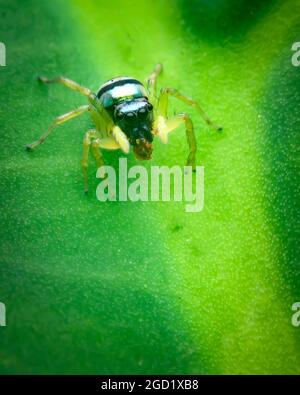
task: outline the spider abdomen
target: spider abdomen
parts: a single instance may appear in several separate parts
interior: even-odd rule
[[[142,83],[135,79],[130,77],[118,77],[108,81],[102,85],[99,89],[97,96],[104,108],[110,108],[110,107],[118,104],[123,101],[131,100],[139,98],[147,98],[147,92]]]

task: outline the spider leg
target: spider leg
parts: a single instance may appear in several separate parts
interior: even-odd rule
[[[97,136],[97,131],[93,129],[89,130],[85,134],[83,141],[83,152],[81,164],[82,165],[82,169],[84,180],[84,190],[87,194],[88,190],[88,160],[90,148],[92,142],[92,138]]]
[[[45,133],[36,141],[32,143],[27,145],[26,148],[28,150],[32,150],[38,146],[39,145],[43,143],[50,134],[57,126],[62,124],[70,120],[75,117],[76,117],[89,110],[89,105],[84,105],[72,111],[62,115],[56,118]]]
[[[60,76],[50,79],[47,78],[39,75],[38,80],[46,84],[51,83],[59,83],[65,86],[70,89],[74,90],[82,94],[91,99],[95,98],[95,94],[89,89],[80,85],[77,83],[69,79],[62,76]]]
[[[97,169],[102,166],[104,165],[104,161],[103,156],[99,148],[100,148],[101,144],[101,140],[99,139],[97,139],[92,142],[92,149],[93,155],[95,159],[97,165]]]
[[[189,97],[181,93],[176,89],[171,88],[167,87],[162,89],[160,94],[158,108],[158,113],[165,117],[167,117],[168,104],[168,100],[169,96],[172,96],[196,109],[202,117],[207,124],[212,128],[218,131],[219,131],[223,130],[221,126],[217,125],[213,122],[202,108],[196,101]]]
[[[156,87],[157,79],[158,75],[162,72],[163,67],[162,64],[158,63],[154,68],[147,80],[147,86],[149,93],[149,100],[150,102],[154,102],[156,99]]]
[[[185,113],[180,113],[169,119],[167,119],[162,116],[158,116],[158,122],[157,126],[158,134],[162,141],[162,142],[167,143],[168,137],[168,133],[169,133],[178,127],[183,123],[185,123],[186,131],[186,136],[189,148],[189,153],[188,158],[186,164],[188,166],[192,166],[194,171],[196,167],[196,157],[197,145],[193,125],[192,121],[189,115]]]
[[[115,139],[111,137],[99,138],[99,132],[94,129],[90,129],[85,135],[83,142],[82,168],[84,179],[84,189],[87,194],[88,190],[88,171],[87,173],[88,165],[88,159],[90,148],[92,148],[92,152],[96,162],[98,168],[104,165],[104,160],[100,148],[111,150],[121,149],[120,145],[119,145]]]
[[[94,157],[96,161],[97,167],[97,169],[104,165],[104,162],[102,154],[99,148],[103,148],[111,150],[120,149],[122,149],[115,139],[110,137],[106,138],[102,139],[98,138],[92,142],[92,149]],[[115,195],[114,190],[111,186],[107,177],[106,181],[110,196],[115,199]],[[101,176],[105,179],[106,177],[105,175]]]
[[[121,148],[122,151],[127,154],[129,152],[130,148],[130,144],[127,137],[123,131],[117,126],[115,125],[112,130],[112,135],[114,139],[119,146],[118,148]]]

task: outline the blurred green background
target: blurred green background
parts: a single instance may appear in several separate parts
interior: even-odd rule
[[[41,2],[32,0],[0,0],[0,39],[7,47],[7,67],[0,67],[1,171],[1,226],[0,301],[7,305],[7,327],[0,327],[0,373],[146,373],[265,374],[300,373],[300,329],[291,326],[292,304],[300,299],[299,232],[299,165],[298,156],[299,137],[300,69],[291,65],[291,45],[300,38],[300,1],[201,0],[107,1],[86,0]],[[85,103],[84,98],[60,86],[43,86],[36,81],[36,75],[64,75],[96,91],[105,80],[117,75],[131,75],[144,81],[157,61],[163,62],[164,72],[159,81],[160,86],[176,87],[201,102],[211,117],[225,127],[221,135],[209,130],[197,114],[180,102],[172,101],[172,112],[187,111],[193,116],[199,145],[198,164],[205,165],[205,209],[198,213],[185,213],[185,202],[116,202],[100,203],[96,198],[95,163],[90,162],[90,195],[84,196],[80,163],[83,133],[92,126],[87,114],[58,128],[44,145],[32,153],[25,152],[24,146],[39,137],[55,117]],[[187,149],[183,127],[171,136],[167,147],[156,140],[152,165],[184,165]],[[105,151],[105,162],[116,166],[121,153]],[[137,163],[130,153],[129,164]]]

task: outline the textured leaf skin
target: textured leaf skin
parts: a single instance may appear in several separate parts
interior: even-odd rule
[[[300,15],[298,1],[239,2],[234,0],[196,1],[173,1],[137,2],[116,0],[112,2],[87,0],[49,2],[1,0],[0,38],[7,46],[7,67],[0,67],[1,169],[1,203],[0,300],[7,306],[7,326],[0,329],[0,373],[300,373],[300,329],[291,326],[292,304],[300,298],[299,249],[297,239],[299,200],[297,185],[299,162],[296,155],[299,144],[299,70],[291,65],[291,43],[299,41]],[[85,103],[84,98],[59,86],[43,86],[36,81],[36,76],[42,74],[50,77],[62,74],[96,91],[105,80],[117,75],[131,75],[143,81],[157,61],[164,63],[164,73],[159,83],[178,88],[201,102],[212,117],[225,127],[222,135],[209,131],[194,111],[173,100],[171,112],[188,111],[193,117],[199,142],[198,163],[205,166],[205,210],[196,214],[185,214],[184,203],[99,203],[95,196],[97,182],[93,160],[89,169],[91,194],[84,196],[80,165],[83,133],[92,126],[88,116],[76,119],[58,129],[40,149],[32,153],[25,152],[24,146],[39,137],[54,117]],[[156,142],[152,163],[156,165],[183,165],[187,152],[184,129],[172,134],[168,146]],[[121,154],[105,152],[105,161],[115,166]],[[131,153],[128,163],[136,164]]]

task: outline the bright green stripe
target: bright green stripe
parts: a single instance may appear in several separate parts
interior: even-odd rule
[[[256,103],[264,89],[264,81],[279,51],[289,44],[283,40],[295,20],[293,2],[287,3],[271,12],[248,30],[247,34],[234,45],[223,48],[194,38],[180,27],[179,10],[169,10],[165,3],[156,3],[151,9],[142,1],[120,21],[120,8],[129,2],[105,7],[105,14],[114,24],[114,33],[108,42],[94,40],[93,52],[99,56],[108,51],[107,67],[113,71],[121,67],[115,60],[125,61],[124,72],[137,70],[138,75],[157,60],[165,62],[164,80],[199,98],[211,114],[225,125],[225,132],[222,138],[203,135],[199,159],[206,165],[206,207],[204,212],[196,215],[187,215],[172,204],[160,206],[161,219],[159,227],[167,230],[165,237],[173,254],[176,269],[170,273],[174,289],[181,300],[194,342],[214,356],[213,366],[224,372],[294,372],[297,364],[290,320],[290,307],[283,304],[287,297],[280,299],[276,296],[283,286],[276,263],[276,243],[272,229],[268,224],[263,195],[263,181],[260,176],[263,164],[258,145],[259,137],[266,125],[260,116]],[[156,163],[172,165],[181,161],[185,151],[182,133],[172,135],[170,148],[156,146]],[[93,35],[99,38],[111,31],[104,21],[101,25],[102,8],[92,2],[79,3],[80,10],[84,12],[85,24],[90,21]],[[147,24],[140,26],[147,11]],[[158,30],[154,26],[163,20],[163,25]],[[173,106],[178,110],[183,106],[177,103]],[[134,31],[144,31],[136,37]],[[172,234],[171,229],[182,229]],[[200,121],[196,120],[196,125],[200,127]]]
[[[255,103],[265,90],[264,85],[267,76],[281,52],[286,54],[289,63],[291,43],[288,34],[296,21],[294,2],[290,2],[277,9],[257,24],[235,45],[210,51],[209,45],[197,37],[196,45],[191,36],[187,35],[182,56],[187,58],[187,54],[205,53],[205,62],[198,58],[203,76],[211,76],[199,84],[199,91],[203,90],[211,101],[217,102],[216,113],[222,115],[222,122],[225,126],[226,137],[213,146],[209,144],[210,153],[206,154],[206,211],[199,219],[199,225],[190,221],[190,231],[193,236],[192,247],[198,252],[200,268],[194,263],[194,270],[190,271],[185,264],[183,274],[186,279],[186,289],[196,288],[194,303],[187,297],[192,306],[199,304],[197,316],[193,307],[189,310],[195,314],[195,321],[205,326],[212,337],[212,347],[216,347],[216,356],[223,372],[258,372],[298,372],[299,348],[293,339],[294,328],[290,325],[291,312],[289,298],[277,267],[277,243],[274,231],[269,224],[265,204],[265,180],[261,177],[264,165],[263,151],[269,147],[258,147],[265,127],[269,127],[268,121],[263,119]],[[182,263],[195,261],[195,257],[182,254]],[[193,58],[187,66],[188,75],[192,74]]]

